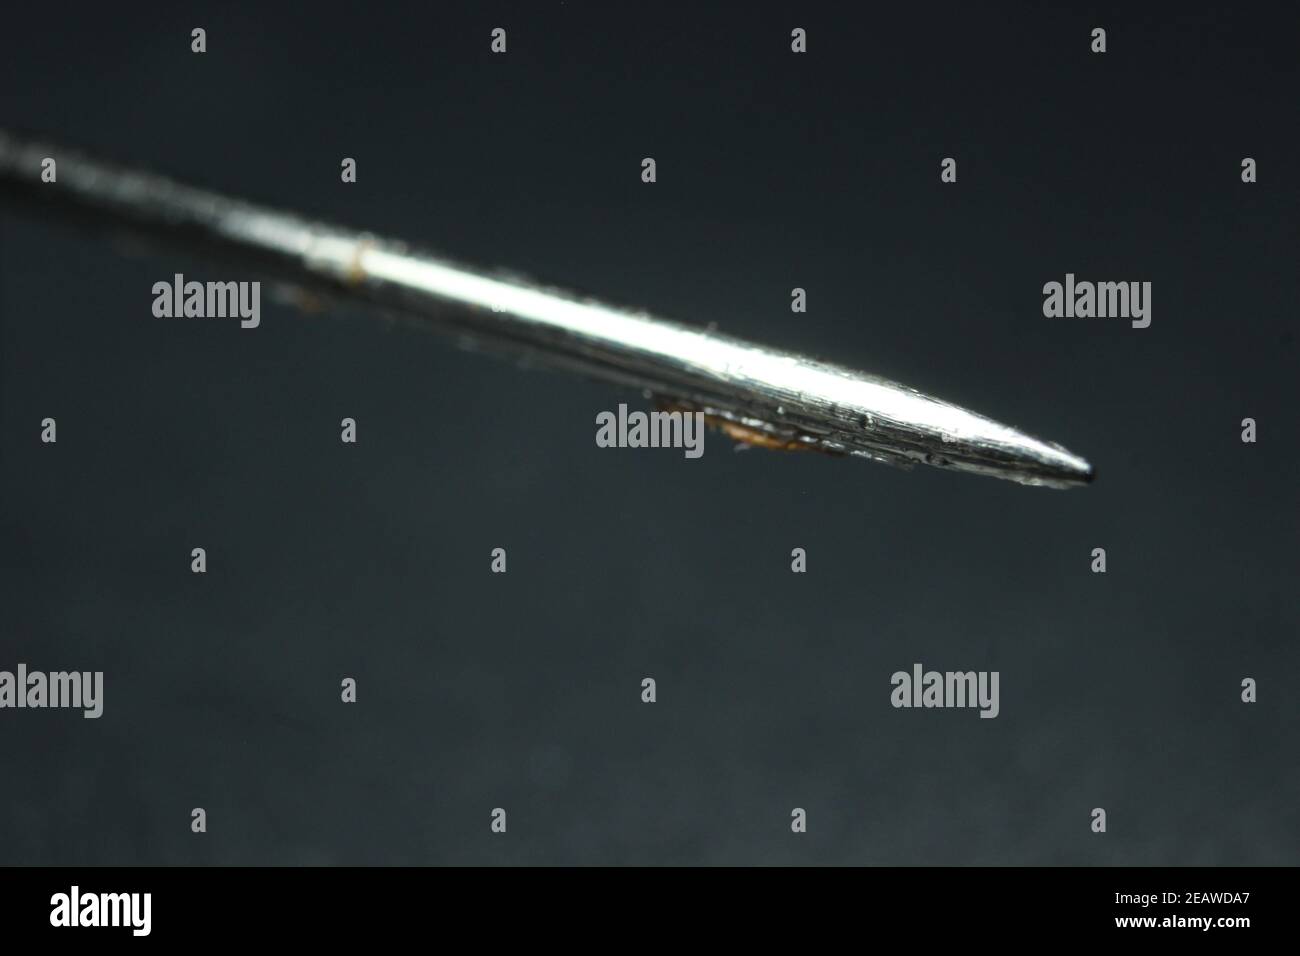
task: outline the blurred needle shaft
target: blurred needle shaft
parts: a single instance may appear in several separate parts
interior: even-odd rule
[[[0,131],[0,197],[42,210],[61,211],[93,226],[108,227],[244,265],[302,288],[422,320],[486,345],[497,345],[528,358],[643,390],[788,447],[805,447],[906,465],[917,462],[1042,486],[1071,487],[1091,480],[1091,465],[1063,448],[885,379],[728,336],[583,299],[506,275],[473,270],[391,241],[238,200]],[[57,159],[57,182],[43,183],[41,174],[43,157]]]

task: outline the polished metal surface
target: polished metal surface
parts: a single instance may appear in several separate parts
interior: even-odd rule
[[[409,317],[454,334],[465,344],[486,347],[638,389],[666,404],[703,411],[735,438],[770,447],[808,448],[907,466],[916,462],[1041,486],[1067,489],[1092,480],[1089,462],[1062,448],[967,410],[878,377],[717,333],[598,303],[506,275],[472,269],[370,234],[339,228],[184,185],[156,175],[102,162],[77,151],[0,132],[0,198],[40,211],[63,212],[91,226],[121,231],[241,264],[299,288]],[[41,182],[42,158],[57,158],[57,183]]]

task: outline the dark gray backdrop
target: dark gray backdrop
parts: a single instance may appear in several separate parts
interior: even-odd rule
[[[1258,9],[1134,13],[1126,7],[884,10],[844,7],[466,3],[391,5],[130,4],[129,8],[7,8],[0,34],[0,124],[30,128],[233,193],[426,243],[449,254],[883,373],[1068,445],[1099,467],[1094,487],[1063,493],[926,470],[746,450],[710,433],[704,457],[594,447],[594,413],[638,396],[453,350],[435,337],[338,310],[318,317],[264,301],[262,327],[152,318],[150,285],[173,274],[236,278],[181,256],[125,257],[60,225],[0,214],[0,668],[105,670],[105,714],[0,711],[0,863],[958,863],[1293,864],[1300,861],[1296,574],[1296,18]],[[891,709],[889,675],[913,664],[1001,671],[1001,715]],[[1041,286],[1065,275],[1153,282],[1153,324],[1043,318]],[[489,834],[490,809],[508,808],[509,834]],[[341,417],[359,420],[357,446],[339,444]],[[939,184],[941,157],[958,158],[959,183]],[[359,703],[339,703],[341,677],[359,679]],[[1089,53],[1091,27],[1108,28],[1109,53]],[[809,30],[809,54],[788,52],[792,27]],[[358,158],[358,184],[339,183],[341,157]],[[58,445],[38,442],[43,417],[58,418]],[[789,573],[793,546],[809,550],[809,573]],[[1108,574],[1088,572],[1092,547],[1108,549]],[[191,27],[208,29],[208,53],[189,53]],[[487,571],[495,546],[509,549],[508,574]],[[1240,183],[1241,157],[1257,158],[1260,182]],[[808,289],[807,315],[789,312],[791,287]],[[640,703],[641,677],[658,679],[659,703]],[[207,808],[209,833],[190,833],[190,808]],[[488,52],[494,26],[509,30],[506,56]],[[1239,702],[1242,677],[1259,680],[1259,703]],[[208,574],[189,573],[193,546],[208,549]],[[793,806],[808,809],[808,834],[789,833]],[[657,158],[659,182],[640,183],[641,157]],[[1238,440],[1244,416],[1259,420],[1258,444]],[[1109,833],[1089,832],[1094,806],[1108,809]]]

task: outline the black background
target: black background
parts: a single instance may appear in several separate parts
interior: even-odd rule
[[[1094,487],[1058,493],[967,476],[752,450],[737,455],[713,432],[698,462],[672,452],[596,449],[594,415],[638,396],[453,350],[438,338],[341,310],[314,316],[263,298],[262,325],[152,318],[152,283],[172,277],[247,279],[177,255],[128,256],[57,224],[0,214],[0,668],[104,670],[105,716],[94,722],[69,711],[0,711],[0,863],[651,863],[1296,864],[1300,859],[1295,376],[1297,24],[1282,5],[1202,7],[924,5],[909,13],[846,5],[448,4],[149,4],[7,8],[0,26],[0,124],[30,129],[234,194],[403,238],[662,314],[876,371],[1064,444],[1099,468]],[[1001,671],[1001,715],[891,709],[889,675],[918,661],[928,668]],[[1083,279],[1152,281],[1152,324],[1043,318],[1041,286],[1069,271]],[[358,419],[359,444],[339,443],[341,417]],[[358,678],[359,703],[339,703],[342,677]],[[358,183],[339,182],[341,157],[358,158]],[[190,808],[207,808],[209,833],[190,833]],[[939,183],[942,157],[958,159],[958,184]],[[808,549],[809,573],[790,574],[792,547]],[[39,443],[43,417],[58,418],[58,444]],[[792,27],[808,29],[809,53],[789,52]],[[1107,808],[1109,833],[1090,833],[1090,809]],[[1241,157],[1258,159],[1259,183],[1240,182]],[[509,549],[509,573],[488,573],[496,546]],[[493,27],[508,29],[509,53],[489,53]],[[1107,548],[1109,573],[1089,573],[1092,548]],[[788,830],[793,806],[808,809],[808,834]],[[1093,26],[1108,29],[1108,53],[1089,53]],[[189,573],[194,546],[208,549],[208,574]],[[793,286],[808,289],[808,314],[789,311]],[[1259,703],[1239,701],[1244,676],[1259,680]],[[658,704],[640,703],[642,677],[658,680]],[[509,833],[488,832],[496,806],[509,810]],[[1244,416],[1259,421],[1258,444],[1239,441]],[[208,53],[190,53],[192,27],[208,30]],[[642,157],[657,158],[658,183],[640,182]]]

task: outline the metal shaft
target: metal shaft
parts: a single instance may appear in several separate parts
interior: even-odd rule
[[[106,227],[237,264],[307,290],[424,321],[478,343],[647,392],[670,404],[704,412],[736,434],[750,434],[776,447],[804,447],[906,465],[916,462],[1061,489],[1091,481],[1091,465],[1063,448],[888,380],[717,333],[606,305],[501,274],[472,269],[389,240],[187,186],[161,176],[105,162],[57,145],[25,139],[0,130],[0,199],[43,211],[65,213],[91,226]],[[42,182],[42,159],[57,159],[57,181]]]

